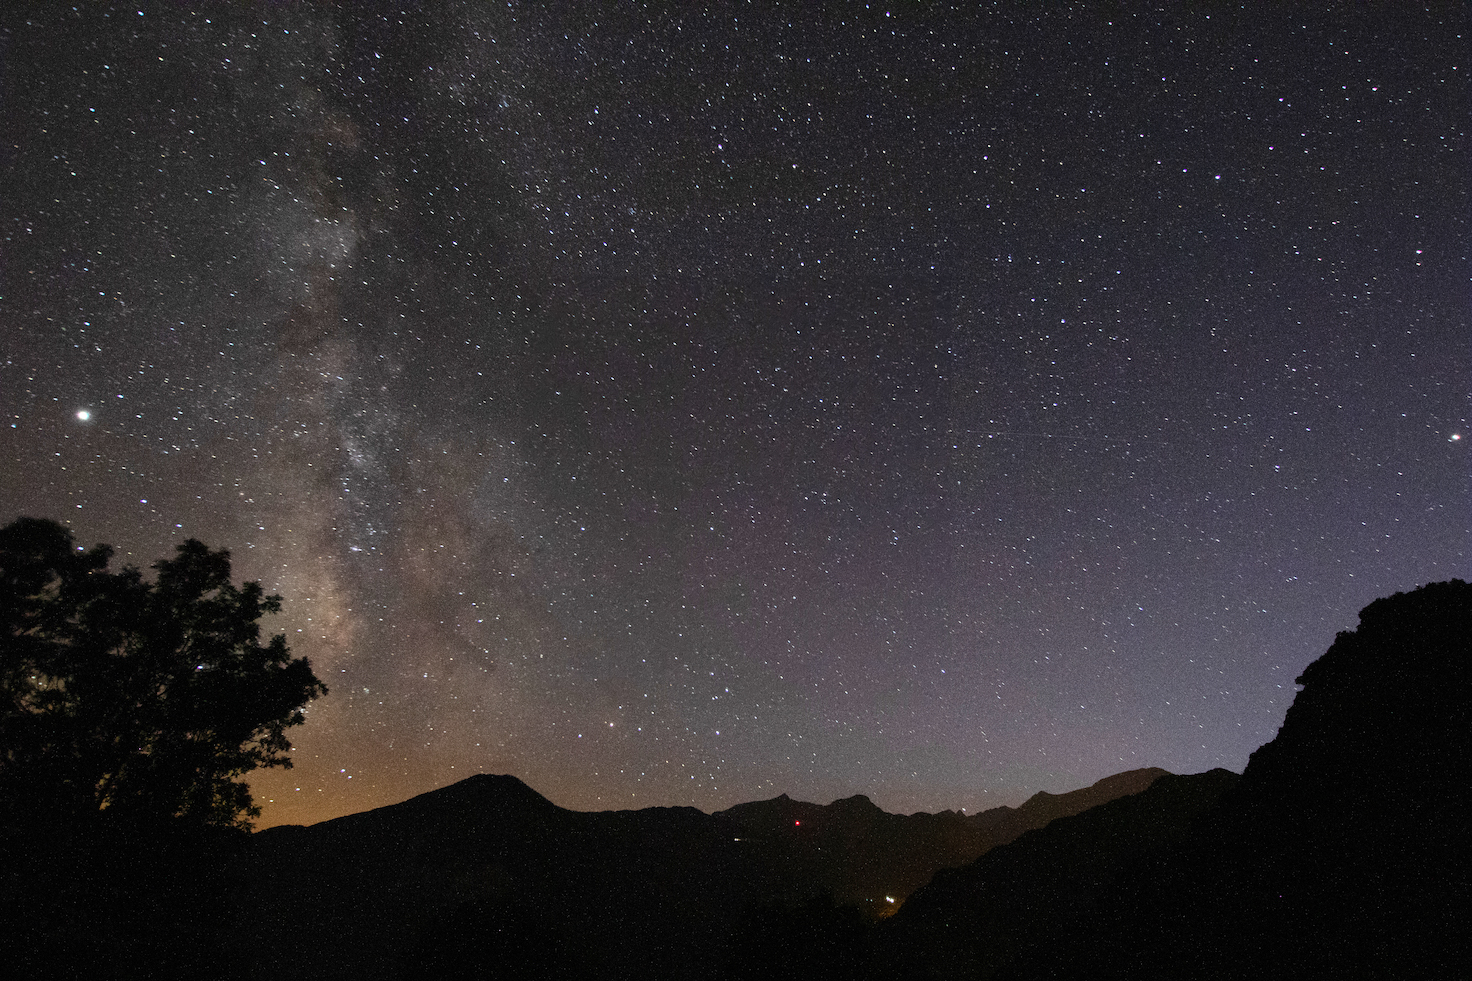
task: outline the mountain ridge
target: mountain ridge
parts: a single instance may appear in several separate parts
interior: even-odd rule
[[[674,976],[728,942],[742,910],[799,908],[823,895],[881,918],[942,868],[959,866],[1035,827],[1094,805],[1102,797],[1142,790],[1166,772],[1153,769],[1118,774],[1064,795],[1035,795],[1022,805],[965,815],[957,811],[900,815],[885,812],[861,793],[824,805],[795,800],[786,794],[708,814],[687,806],[584,812],[559,807],[512,774],[479,774],[395,804],[306,826],[280,826],[255,833],[239,870],[256,896],[299,925],[300,939],[257,944],[256,974],[276,977],[287,971],[315,977],[393,978],[436,969],[452,975],[481,956],[465,938],[479,936],[486,922],[515,923],[515,960],[531,973],[619,975],[635,965],[655,976]],[[579,960],[548,965],[539,951],[567,936],[581,938]],[[341,938],[331,952],[306,940],[325,934]]]
[[[831,809],[872,811],[892,817],[959,817],[969,821],[988,815],[1049,812],[1072,813],[1078,802],[1092,799],[1107,800],[1123,794],[1138,793],[1158,777],[1171,772],[1161,768],[1151,767],[1118,772],[1105,777],[1088,786],[1059,794],[1039,790],[1017,805],[1001,805],[968,815],[963,809],[946,809],[938,811],[892,812],[883,810],[866,794],[858,793],[823,804],[799,800],[784,792],[772,798],[740,803],[717,811],[704,812],[689,805],[656,805],[640,808],[615,808],[593,811],[578,811],[558,805],[513,774],[478,773],[396,802],[308,824],[280,824],[261,829],[254,836],[269,836],[294,829],[319,828],[344,822],[352,823],[364,815],[423,807],[460,799],[472,804],[478,797],[493,805],[511,799],[528,806],[552,808],[568,813],[605,814],[651,811],[689,810],[738,819],[744,811],[766,805],[788,805],[798,813],[816,813]]]

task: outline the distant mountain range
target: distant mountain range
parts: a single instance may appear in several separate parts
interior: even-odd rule
[[[798,893],[806,894],[825,889],[840,903],[872,905],[882,916],[927,882],[940,869],[958,867],[1034,828],[1041,828],[1057,818],[1073,815],[1121,796],[1138,793],[1168,772],[1157,767],[1129,771],[1105,778],[1092,786],[1060,795],[1038,792],[1017,808],[999,807],[969,816],[956,811],[895,815],[882,810],[861,794],[823,805],[795,801],[783,795],[771,800],[741,804],[715,814],[716,819],[734,824],[743,840],[759,846],[762,861],[784,870]]]
[[[290,969],[312,978],[395,978],[411,966],[478,973],[477,957],[505,937],[482,938],[485,922],[517,922],[518,939],[501,943],[494,960],[536,973],[594,970],[600,977],[643,976],[662,964],[677,975],[706,950],[727,944],[741,914],[759,908],[793,909],[820,896],[861,908],[871,919],[887,915],[940,869],[956,867],[1051,821],[1145,789],[1166,771],[1146,768],[1116,775],[1065,795],[1038,793],[1018,808],[1001,807],[968,816],[955,811],[904,816],[886,813],[861,794],[822,806],[781,796],[708,815],[691,808],[652,808],[634,811],[576,812],[559,808],[514,777],[481,775],[394,805],[309,826],[278,826],[255,835],[243,866],[256,898],[296,925],[290,937],[256,947],[261,976],[277,977]],[[576,958],[558,937],[579,937]],[[569,955],[548,963],[549,950]]]

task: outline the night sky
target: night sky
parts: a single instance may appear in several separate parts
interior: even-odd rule
[[[817,802],[862,792],[891,812],[997,806],[1138,767],[1239,769],[1280,724],[1300,673],[1374,597],[1472,572],[1466,4],[1168,4],[844,6],[829,14],[744,4],[343,4],[6,4],[0,28],[0,518],[50,516],[144,568],[190,536],[232,552],[237,580],[258,579],[285,602],[271,622],[332,689],[294,733],[296,768],[253,778],[265,825],[314,821],[396,801],[478,772],[508,772],[576,810],[686,804],[709,810],[783,793]]]

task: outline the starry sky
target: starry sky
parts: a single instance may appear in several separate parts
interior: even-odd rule
[[[1239,769],[1280,724],[1299,674],[1374,597],[1471,572],[1467,7],[1463,4],[876,5],[423,3],[87,4],[6,3],[0,44],[0,518],[50,516],[144,568],[189,536],[232,552],[236,574],[283,595],[280,631],[332,689],[294,733],[296,768],[253,778],[265,825],[314,821],[393,802],[479,772],[511,772],[564,807],[723,806],[782,793],[819,802],[861,792],[889,811],[989,808],[1138,767]]]

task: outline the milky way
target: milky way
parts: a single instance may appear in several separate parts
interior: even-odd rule
[[[817,801],[862,791],[890,810],[990,807],[1135,767],[1236,768],[1277,730],[1301,672],[1371,598],[1469,570],[1466,27],[1464,4],[1306,12],[999,7],[822,15],[732,4],[697,10],[552,11],[521,4],[351,4],[8,6],[3,17],[0,516],[49,515],[143,567],[189,536],[232,551],[236,573],[283,595],[282,630],[332,689],[295,733],[296,769],[255,778],[267,824],[315,820],[394,801],[477,772],[512,772],[566,807],[722,806],[782,792]]]

